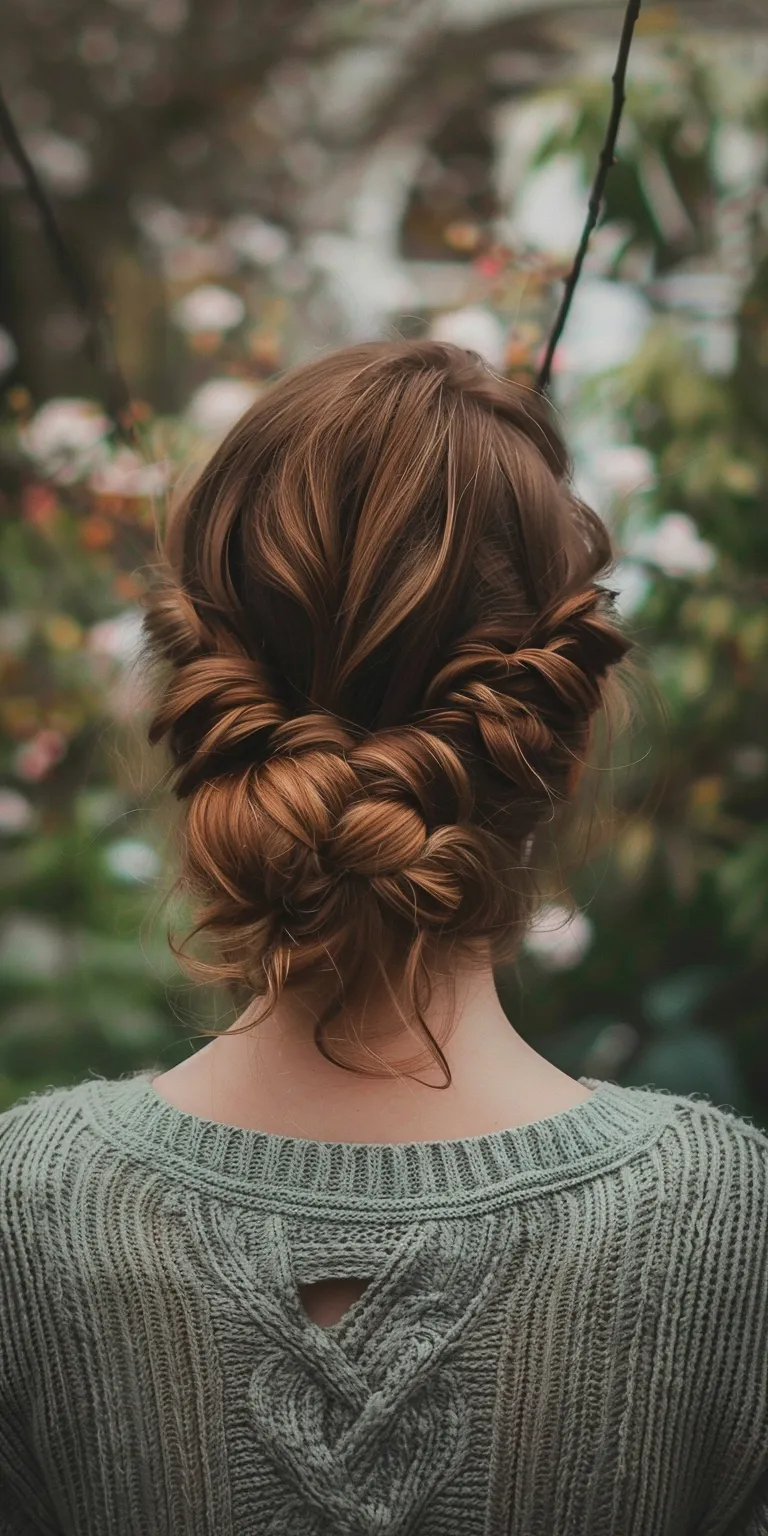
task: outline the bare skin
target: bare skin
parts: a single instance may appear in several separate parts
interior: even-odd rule
[[[336,1067],[319,1054],[311,1037],[314,1019],[309,1002],[293,996],[284,996],[274,1014],[251,1032],[236,1034],[239,1021],[189,1058],[153,1079],[156,1092],[183,1111],[225,1124],[292,1137],[363,1143],[453,1139],[484,1134],[550,1116],[590,1097],[590,1091],[546,1060],[515,1031],[498,1001],[491,966],[453,971],[456,987],[453,1026],[448,1034],[449,1003],[445,985],[438,979],[426,1018],[449,1063],[453,1080],[449,1088],[439,1087],[445,1080],[442,1069],[427,1056],[418,1034],[398,1026],[392,1001],[383,987],[371,994],[365,1016],[352,1019],[352,1029],[373,1046],[372,1060],[410,1072],[415,1076],[365,1077]]]
[[[312,1038],[314,1015],[309,999],[287,995],[270,1018],[249,1033],[236,1034],[238,1023],[175,1067],[153,1078],[154,1091],[181,1111],[240,1128],[314,1140],[367,1143],[458,1139],[510,1128],[559,1113],[589,1098],[591,1092],[536,1052],[512,1027],[498,1000],[491,966],[452,971],[455,988],[451,1028],[449,992],[439,977],[426,1018],[449,1063],[453,1080],[449,1089],[435,1090],[445,1079],[440,1067],[424,1053],[420,1037],[399,1024],[393,1002],[384,987],[371,992],[364,1017],[351,1020],[351,1027],[373,1046],[372,1063],[395,1065],[400,1074],[369,1078],[344,1071],[319,1055]],[[301,1300],[310,1320],[321,1327],[333,1326],[364,1290],[367,1280],[331,1278],[300,1287]]]

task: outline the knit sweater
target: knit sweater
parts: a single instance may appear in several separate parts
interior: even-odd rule
[[[146,1072],[33,1094],[0,1116],[0,1533],[8,1536],[523,1536],[768,1536],[768,1138],[748,1120],[702,1099],[582,1077],[591,1097],[546,1119],[466,1139],[400,1144],[325,1143],[225,1126],[183,1112],[162,1099]],[[335,1325],[322,1327],[303,1309],[298,1287],[321,1277],[369,1277],[369,1285]]]

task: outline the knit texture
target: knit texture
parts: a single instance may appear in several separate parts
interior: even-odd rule
[[[592,1096],[567,1110],[529,1125],[461,1140],[386,1145],[321,1143],[218,1125],[168,1105],[144,1073],[33,1094],[0,1116],[0,1534],[13,1536],[519,1536],[768,1536],[768,1138],[747,1120],[702,1099],[582,1077]],[[371,1277],[363,1295],[328,1329],[308,1319],[297,1287],[322,1277]]]

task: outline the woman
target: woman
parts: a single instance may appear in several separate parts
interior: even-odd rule
[[[149,739],[168,742],[181,807],[183,870],[209,951],[194,973],[229,985],[242,1008],[236,1021],[177,1067],[32,1095],[0,1118],[1,1281],[0,1472],[2,1531],[157,1536],[406,1536],[759,1536],[768,1526],[768,1139],[746,1120],[699,1099],[562,1073],[511,1027],[495,995],[492,964],[515,954],[531,918],[538,839],[573,798],[596,719],[627,647],[599,581],[611,559],[605,528],[568,490],[566,452],[544,399],[491,373],[474,354],[433,342],[354,346],[288,373],[237,424],[168,522],[164,575],[151,594],[145,626],[160,685]]]

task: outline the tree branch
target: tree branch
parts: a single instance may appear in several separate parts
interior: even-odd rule
[[[615,161],[615,149],[625,97],[624,89],[629,55],[634,29],[640,10],[642,0],[628,0],[624,18],[616,64],[612,78],[613,92],[611,111],[589,201],[587,217],[572,268],[567,278],[561,303],[550,335],[537,381],[537,388],[543,392],[548,388],[553,357],[567,319],[575,289],[579,279],[591,235],[598,221],[606,182],[610,170]]]
[[[133,442],[130,420],[130,392],[116,356],[110,324],[107,313],[65,238],[52,204],[22,141],[7,103],[0,89],[0,129],[9,153],[19,172],[30,200],[37,210],[50,247],[63,277],[73,295],[79,311],[85,320],[87,328],[85,345],[93,367],[103,382],[105,406],[113,422],[117,435],[127,442]]]

